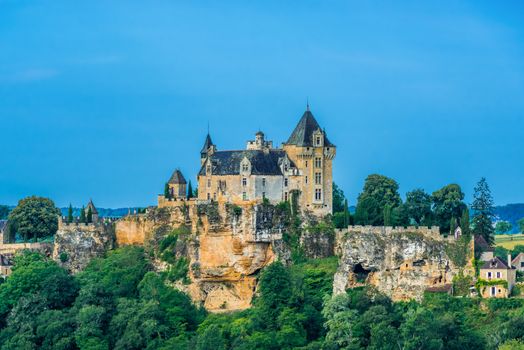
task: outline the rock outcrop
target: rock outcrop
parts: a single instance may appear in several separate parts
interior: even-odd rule
[[[451,283],[453,276],[458,273],[458,269],[447,255],[446,250],[449,241],[440,235],[437,228],[403,228],[354,226],[344,230],[337,231],[337,252],[340,257],[339,266],[334,278],[334,294],[343,293],[346,289],[366,284],[372,285],[395,301],[413,299],[419,300],[427,288]]]
[[[210,311],[219,312],[245,309],[249,307],[256,288],[257,272],[275,260],[276,256],[273,249],[273,242],[277,241],[281,242],[283,226],[283,215],[271,205],[247,205],[242,207],[216,203],[191,201],[175,206],[149,209],[147,214],[129,216],[116,223],[117,245],[134,244],[141,244],[158,253],[158,247],[162,240],[177,228],[186,227],[190,233],[174,246],[169,248],[176,259],[184,258],[188,260],[188,284],[177,284],[177,287],[189,293],[193,300],[200,302]],[[155,266],[159,271],[167,271],[170,267],[156,255]]]
[[[90,261],[95,257],[100,257],[108,250],[114,248],[114,228],[112,224],[60,224],[54,239],[54,245],[52,257],[56,261],[71,272],[75,273],[85,268]]]

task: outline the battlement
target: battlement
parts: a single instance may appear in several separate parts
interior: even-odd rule
[[[340,229],[336,232],[342,234],[347,232],[351,234],[354,233],[371,234],[375,234],[385,236],[389,236],[399,234],[419,234],[419,235],[437,240],[445,241],[454,239],[453,235],[447,236],[441,234],[439,226],[433,226],[429,227],[425,226],[386,226],[356,225],[352,225],[354,226],[349,226],[345,229]]]

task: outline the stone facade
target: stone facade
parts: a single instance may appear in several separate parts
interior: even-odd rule
[[[516,273],[517,269],[513,266],[512,267],[511,255],[508,255],[507,262],[502,261],[499,257],[495,257],[488,261],[486,261],[479,271],[479,275],[478,282],[480,293],[484,298],[505,298],[509,297],[516,282]]]
[[[248,141],[245,151],[218,151],[208,135],[201,153],[201,169],[198,175],[198,199],[203,200],[212,200],[237,204],[256,203],[266,199],[273,203],[292,200],[295,195],[301,209],[320,216],[332,213],[332,162],[336,153],[336,148],[328,139],[325,131],[321,129],[308,107],[292,134],[282,148],[273,148],[273,141],[267,141],[263,133],[258,131],[254,141]]]

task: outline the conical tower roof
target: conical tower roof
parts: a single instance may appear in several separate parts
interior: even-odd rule
[[[311,112],[308,107],[305,112],[286,143],[286,144],[300,146],[313,147],[313,133],[317,130],[322,130],[320,126]],[[334,146],[328,139],[324,131],[324,146]]]
[[[213,143],[211,139],[209,132],[206,137],[205,142],[202,148],[201,153],[207,153],[209,148],[213,145]]]
[[[176,169],[173,173],[171,177],[168,182],[170,184],[185,184],[187,183],[186,180],[183,175],[179,169]]]

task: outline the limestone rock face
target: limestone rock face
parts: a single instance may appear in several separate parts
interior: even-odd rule
[[[334,277],[334,294],[343,293],[346,289],[366,284],[372,285],[395,301],[413,299],[420,300],[426,288],[451,283],[453,276],[459,271],[446,254],[446,248],[447,240],[442,238],[437,232],[426,229],[412,229],[412,232],[402,229],[362,227],[360,226],[337,232],[337,242],[336,249],[340,257],[338,269]]]
[[[114,230],[112,225],[94,224],[84,225],[86,224],[61,224],[55,236],[52,258],[71,272],[75,273],[85,268],[92,258],[101,256],[108,250],[113,248],[114,244]]]
[[[171,251],[177,259],[183,257],[189,261],[189,284],[176,283],[176,287],[188,293],[194,301],[202,303],[208,311],[221,312],[246,309],[250,306],[256,288],[258,272],[277,258],[273,248],[274,242],[281,242],[283,225],[279,215],[272,206],[256,205],[236,206],[220,203],[190,201],[167,207],[149,209],[147,214],[127,217],[117,223],[116,228],[117,245],[142,244],[154,250],[173,229],[183,226],[189,228],[190,234],[182,239],[183,243],[178,241]],[[169,265],[159,260],[154,260],[155,268],[160,271],[168,269]]]

